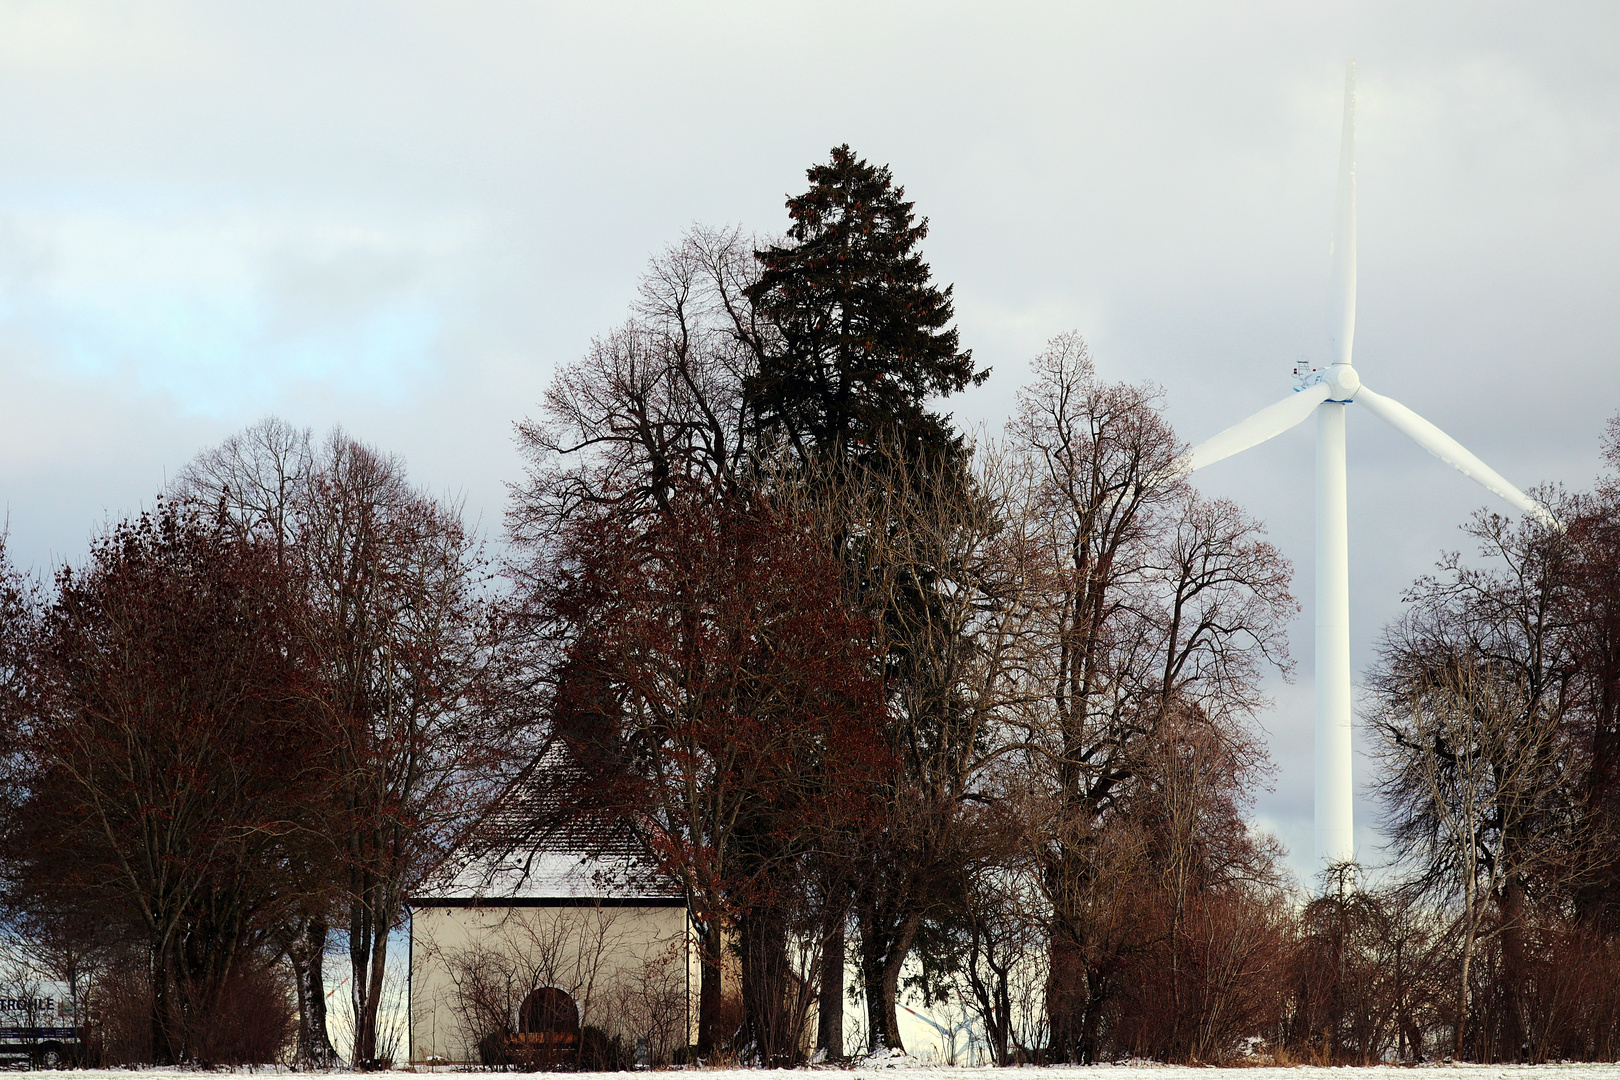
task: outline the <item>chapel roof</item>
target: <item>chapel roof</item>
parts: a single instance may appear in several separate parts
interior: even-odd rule
[[[559,743],[525,769],[413,896],[410,902],[419,906],[543,902],[629,902],[642,899],[661,905],[685,898],[680,884],[661,869],[629,822],[621,817],[561,813],[562,794],[579,774],[566,748]]]

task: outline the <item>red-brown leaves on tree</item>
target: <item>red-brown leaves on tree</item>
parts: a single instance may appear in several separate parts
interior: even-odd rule
[[[153,1047],[160,1060],[176,1061],[193,1052],[189,1037],[255,936],[272,926],[290,898],[278,871],[307,826],[319,740],[312,736],[304,706],[311,671],[294,629],[298,621],[271,550],[214,521],[161,504],[155,512],[118,526],[96,543],[84,571],[63,570],[30,652],[28,719],[21,763],[26,795],[5,841],[16,872],[12,902],[88,910],[127,926],[147,955],[151,974]]]
[[[551,608],[570,636],[557,693],[556,729],[583,770],[568,812],[631,816],[664,867],[689,886],[701,920],[738,927],[746,994],[763,985],[748,1009],[752,1039],[768,1060],[797,1053],[792,1017],[783,1017],[786,933],[811,920],[808,858],[863,821],[893,763],[881,735],[883,705],[867,649],[871,634],[840,595],[837,571],[819,534],[769,506],[716,510],[694,502],[686,512],[646,530],[629,530],[602,520],[569,535],[568,575]]]
[[[694,512],[669,525],[636,534],[599,522],[571,539],[571,579],[555,599],[555,612],[574,632],[558,692],[557,729],[591,773],[591,791],[612,793],[607,800],[651,813],[660,827],[651,834],[662,855],[704,893],[743,903],[774,888],[768,874],[751,881],[739,878],[726,842],[745,813],[758,836],[791,850],[805,830],[859,816],[888,763],[877,724],[882,707],[864,650],[861,620],[842,603],[836,570],[813,535],[769,510]]]

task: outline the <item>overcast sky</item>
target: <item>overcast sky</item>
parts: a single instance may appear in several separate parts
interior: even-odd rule
[[[406,458],[419,483],[463,495],[488,532],[499,534],[505,484],[521,477],[511,424],[532,411],[553,371],[622,318],[647,259],[696,221],[778,233],[806,168],[842,141],[892,170],[933,226],[924,251],[940,280],[955,283],[961,338],[994,373],[985,386],[945,404],[964,425],[999,425],[1041,344],[1066,329],[1083,333],[1104,377],[1162,383],[1177,431],[1196,442],[1287,393],[1295,361],[1326,362],[1325,306],[1344,61],[1359,65],[1360,304],[1355,358],[1366,384],[1419,410],[1517,484],[1593,482],[1603,426],[1620,405],[1620,4],[1592,3],[803,4],[73,4],[0,2],[0,496],[16,561],[39,570],[81,556],[101,523],[139,510],[195,451],[269,412],[320,430],[335,423]],[[1352,406],[1349,423],[1353,660],[1359,673],[1409,581],[1464,541],[1457,527],[1491,497]],[[1236,498],[1264,519],[1296,567],[1298,683],[1273,687],[1277,707],[1264,718],[1279,771],[1256,816],[1310,865],[1312,435],[1309,425],[1198,475],[1203,490]],[[1362,856],[1378,858],[1368,803],[1357,804]]]

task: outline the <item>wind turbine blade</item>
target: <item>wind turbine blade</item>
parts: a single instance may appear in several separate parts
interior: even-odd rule
[[[1194,471],[1259,444],[1297,425],[1307,418],[1317,406],[1329,396],[1331,389],[1326,383],[1316,383],[1293,393],[1283,400],[1266,408],[1198,445],[1187,455],[1188,469]]]
[[[1517,508],[1548,526],[1556,528],[1560,525],[1550,512],[1530,498],[1451,437],[1404,405],[1362,386],[1354,400],[1407,436],[1434,456],[1480,484]]]
[[[1355,65],[1353,60],[1347,65],[1341,140],[1341,150],[1334,237],[1332,251],[1332,271],[1329,295],[1329,331],[1334,363],[1351,364],[1356,310],[1356,192],[1355,159]]]

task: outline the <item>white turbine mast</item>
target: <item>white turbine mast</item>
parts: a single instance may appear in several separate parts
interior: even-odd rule
[[[1352,722],[1345,446],[1345,407],[1358,403],[1435,456],[1546,525],[1558,525],[1552,515],[1441,430],[1405,406],[1364,387],[1352,362],[1356,303],[1355,70],[1352,60],[1347,68],[1329,307],[1329,334],[1333,352],[1332,363],[1324,372],[1298,371],[1302,383],[1292,394],[1193,448],[1186,461],[1190,470],[1198,470],[1267,440],[1303,422],[1313,411],[1317,415],[1315,618],[1315,852],[1318,869],[1354,859],[1351,727]]]

